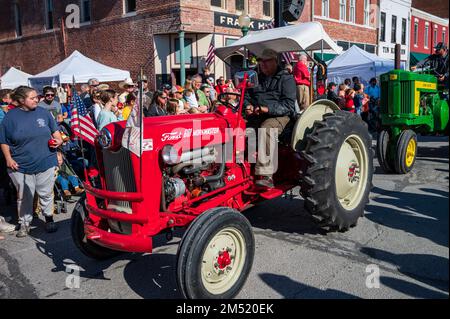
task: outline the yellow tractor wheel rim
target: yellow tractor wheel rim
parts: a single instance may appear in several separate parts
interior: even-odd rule
[[[406,152],[406,166],[409,167],[413,164],[416,154],[416,144],[415,140],[411,138],[408,144]]]

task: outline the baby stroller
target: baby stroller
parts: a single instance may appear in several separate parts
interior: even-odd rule
[[[80,195],[85,191],[80,187],[82,184],[81,180],[73,168],[70,162],[67,158],[65,152],[61,149],[58,154],[59,169],[57,173],[57,178],[55,182],[54,188],[55,208],[55,213],[67,213],[67,203],[72,203],[77,200],[72,200],[72,194]]]
[[[0,189],[2,189],[5,202],[7,206],[10,206],[15,200],[16,202],[17,194],[15,188],[9,176],[7,171],[6,160],[3,154],[0,150]]]

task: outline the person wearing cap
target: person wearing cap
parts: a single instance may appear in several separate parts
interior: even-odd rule
[[[133,94],[135,90],[136,85],[131,78],[127,78],[122,82],[119,83],[120,90],[121,88],[123,92],[119,95],[119,101],[122,105],[125,104],[129,94]]]
[[[295,66],[293,70],[293,75],[296,83],[297,89],[297,100],[301,111],[306,110],[309,105],[310,101],[310,84],[311,86],[310,78],[310,74],[307,65],[307,57],[305,54],[301,54],[299,62]]]
[[[171,85],[166,83],[167,84],[164,84],[162,85],[160,90],[164,92],[167,96],[168,95],[171,93],[172,86]]]
[[[294,77],[281,67],[278,62],[278,53],[270,49],[265,49],[258,58],[259,74],[259,86],[247,89],[244,101],[244,108],[247,120],[248,133],[252,135],[253,129],[259,128],[259,142],[260,148],[265,146],[265,150],[261,149],[258,152],[259,154],[255,168],[255,172],[258,177],[256,183],[257,186],[269,188],[274,188],[273,175],[276,171],[277,167],[277,154],[272,150],[276,149],[278,137],[290,121],[295,115],[296,87]],[[273,134],[275,129],[277,134]],[[265,156],[261,155],[265,151]]]
[[[412,69],[427,67],[434,71],[434,74],[437,78],[440,84],[444,84],[448,87],[449,63],[447,47],[443,42],[439,42],[434,48],[435,49],[435,53],[420,61]]]
[[[61,113],[62,108],[60,104],[60,103],[55,100],[56,92],[55,88],[48,86],[47,86],[43,88],[44,99],[40,102],[39,101],[38,106],[43,108],[49,111],[52,115],[55,120],[57,116],[57,115]]]
[[[144,95],[143,102],[144,106],[149,107],[151,102],[153,98],[153,92],[150,91],[148,87],[148,77],[145,75],[144,74],[142,79],[143,91]]]
[[[184,100],[183,95],[184,89],[180,86],[176,85],[172,87],[172,88],[170,96],[172,99],[176,99],[178,102],[178,112],[182,112],[189,109],[189,106],[186,100]]]
[[[91,97],[97,90],[98,86],[100,85],[99,80],[95,78],[92,78],[88,80],[88,83],[89,89],[87,92],[83,92],[80,96],[80,97],[83,101],[83,102],[87,109],[89,109],[92,107],[93,103]]]

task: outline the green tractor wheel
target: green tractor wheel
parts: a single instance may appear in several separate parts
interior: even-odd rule
[[[409,172],[413,167],[416,159],[417,153],[417,137],[415,132],[411,130],[404,130],[400,135],[397,142],[395,161],[395,171],[399,174],[405,174]]]
[[[376,154],[380,165],[384,172],[387,173],[391,173],[394,171],[395,167],[392,157],[389,153],[389,144],[391,141],[390,135],[388,130],[382,130],[378,135],[376,150]]]

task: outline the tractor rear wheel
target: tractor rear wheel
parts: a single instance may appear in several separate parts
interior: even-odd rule
[[[359,217],[364,216],[364,209],[369,199],[369,194],[372,186],[373,164],[373,152],[371,146],[371,138],[366,125],[358,115],[340,110],[333,113],[324,114],[322,121],[315,121],[312,132],[307,136],[307,144],[305,150],[300,153],[306,162],[306,169],[302,172],[302,178],[300,182],[301,193],[305,200],[305,207],[319,222],[321,226],[327,227],[331,230],[337,229],[343,231],[356,224]]]
[[[177,280],[180,291],[185,298],[194,299],[227,299],[235,297],[242,288],[250,272],[253,262],[255,247],[254,237],[250,223],[241,213],[226,207],[219,207],[204,212],[193,221],[182,238],[177,255]]]
[[[413,167],[416,159],[417,151],[417,137],[415,132],[411,130],[404,130],[400,135],[397,142],[395,164],[395,169],[398,174],[405,174],[409,172]]]
[[[82,195],[75,207],[72,213],[71,220],[71,232],[74,243],[79,250],[85,255],[91,258],[99,260],[104,260],[109,259],[116,256],[120,254],[121,252],[109,249],[101,246],[86,238],[86,235],[84,231],[84,220],[87,216],[87,211],[85,205],[85,195]]]
[[[376,153],[380,166],[383,170],[386,173],[390,173],[394,171],[395,167],[393,161],[390,157],[389,151],[390,135],[388,130],[383,130],[379,132],[377,140]]]

